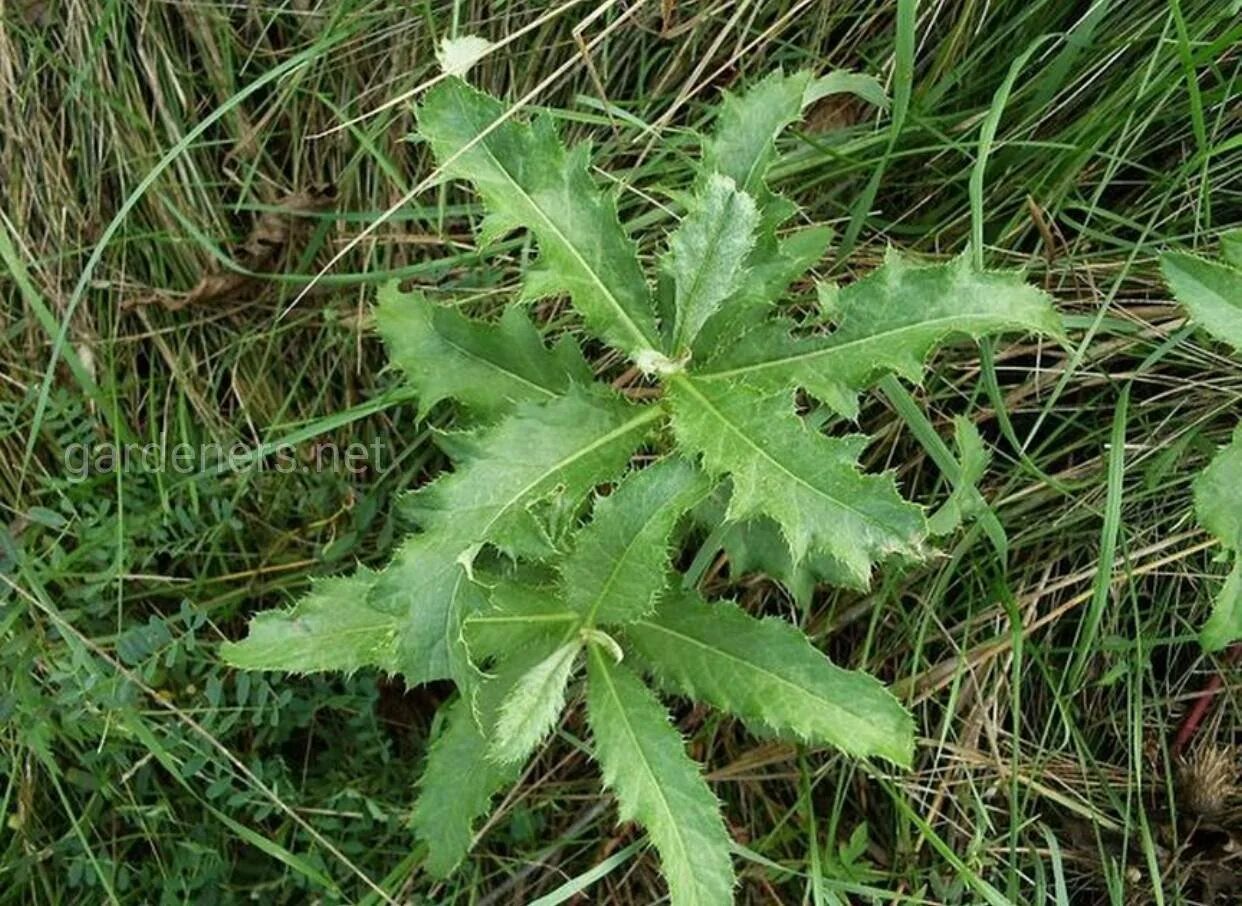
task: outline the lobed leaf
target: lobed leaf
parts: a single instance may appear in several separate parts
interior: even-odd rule
[[[635,357],[661,348],[651,295],[633,245],[620,224],[613,199],[595,186],[588,173],[589,149],[583,146],[567,152],[546,118],[530,125],[511,119],[501,102],[468,86],[458,78],[448,78],[428,92],[417,115],[421,134],[428,140],[444,174],[471,181],[490,209],[508,224],[523,224],[537,236],[542,256],[545,293],[553,286],[570,296],[590,327],[607,342]]]
[[[520,772],[520,764],[502,764],[485,757],[486,742],[463,697],[445,709],[447,717],[445,728],[430,746],[424,770],[419,782],[419,794],[411,816],[411,823],[416,835],[429,849],[424,867],[435,876],[448,876],[473,845],[473,823],[488,811],[492,797],[504,787],[516,781]]]
[[[561,569],[564,602],[591,625],[630,621],[650,611],[667,583],[670,537],[680,517],[701,500],[709,491],[709,480],[692,463],[673,457],[628,476],[614,493],[597,501],[593,521],[579,533],[574,549],[565,557]]]
[[[730,839],[719,811],[719,804],[702,777],[697,765],[687,756],[680,734],[669,724],[667,712],[653,694],[627,667],[614,663],[600,647],[592,645],[588,655],[588,716],[594,738],[594,754],[602,769],[604,782],[617,795],[621,821],[636,820],[646,829],[659,854],[673,906],[717,906],[731,902],[734,878],[730,855]]]
[[[621,471],[649,425],[660,413],[656,407],[637,408],[612,395],[573,389],[567,395],[542,405],[524,404],[498,424],[470,440],[471,456],[459,469],[414,494],[411,511],[424,531],[407,539],[370,590],[367,602],[380,611],[405,616],[401,638],[404,674],[411,683],[449,678],[468,686],[473,673],[461,641],[461,626],[468,616],[484,607],[483,592],[468,574],[477,548],[487,542],[508,551],[542,554],[550,552],[549,540],[531,508],[549,495],[580,502],[594,486]]]
[[[676,354],[688,349],[705,322],[741,285],[746,273],[745,261],[754,243],[754,232],[758,222],[758,212],[751,197],[738,189],[729,177],[717,174],[710,177],[695,200],[695,206],[671,235],[664,265],[673,278],[675,287],[675,313],[671,349]]]
[[[1166,252],[1161,258],[1161,267],[1165,278],[1177,298],[1188,310],[1192,318],[1217,339],[1228,344],[1237,352],[1242,353],[1242,269],[1228,263],[1211,261],[1189,254],[1177,252]]]
[[[657,407],[635,407],[607,390],[574,388],[561,398],[542,404],[523,404],[497,425],[469,440],[469,457],[455,470],[412,494],[402,509],[427,532],[459,543],[454,558],[481,544],[489,543],[509,553],[539,556],[552,552],[547,535],[531,508],[552,495],[574,503],[583,500],[593,487],[619,473],[661,412]]]
[[[1202,644],[1209,650],[1219,650],[1242,637],[1242,424],[1236,428],[1231,442],[1220,450],[1209,465],[1196,479],[1194,489],[1196,513],[1201,524],[1220,541],[1223,547],[1232,554],[1234,562],[1231,572],[1217,597],[1212,613],[1201,633]]]
[[[830,295],[831,315],[839,327],[825,335],[797,335],[797,324],[787,319],[775,319],[740,337],[736,343],[721,345],[719,354],[692,369],[699,383],[735,384],[741,381],[763,392],[801,386],[845,416],[854,417],[858,412],[857,393],[888,371],[915,382],[921,378],[924,360],[937,345],[955,334],[974,338],[1007,331],[1026,331],[1060,335],[1062,328],[1048,295],[1012,274],[976,271],[964,256],[947,263],[920,266],[909,262],[890,250],[883,265],[862,279]]]
[[[800,629],[778,618],[756,619],[728,601],[709,605],[692,593],[663,602],[655,612],[626,628],[626,637],[663,683],[690,697],[728,711],[760,728],[791,735],[814,745],[829,744],[857,757],[879,756],[905,768],[911,765],[914,743],[912,718],[891,694],[872,676],[838,667],[816,650]]]
[[[291,609],[260,612],[251,619],[247,637],[239,642],[225,642],[220,649],[222,659],[234,667],[252,670],[281,670],[298,673],[332,670],[353,671],[365,667],[375,667],[393,674],[403,669],[399,645],[401,622],[395,615],[371,607],[366,602],[367,593],[376,578],[374,573],[363,568],[352,575],[316,580],[308,593]]]
[[[589,383],[593,376],[575,343],[567,338],[553,350],[546,349],[538,331],[519,306],[507,306],[499,323],[491,324],[467,318],[454,308],[433,304],[420,292],[401,293],[395,281],[380,288],[375,318],[392,362],[401,368],[418,394],[420,417],[426,414],[439,400],[450,399],[473,411],[490,416],[503,414],[517,401],[548,401],[566,393],[572,382]]]
[[[685,449],[700,454],[705,468],[712,476],[730,476],[734,487],[726,518],[737,521],[757,516],[771,517],[780,527],[796,564],[813,551],[829,554],[857,583],[868,583],[872,563],[891,554],[919,556],[926,527],[921,509],[901,499],[891,476],[865,475],[858,471],[857,459],[866,443],[865,436],[827,437],[809,428],[792,410],[792,392],[762,394],[740,384],[705,382],[683,375],[668,383],[673,427],[679,442]]]
[[[831,227],[815,226],[793,232],[781,237],[760,235],[747,261],[745,275],[741,285],[705,323],[694,344],[692,361],[710,360],[722,345],[732,344],[736,339],[764,323],[774,311],[774,302],[824,256],[832,235]]]

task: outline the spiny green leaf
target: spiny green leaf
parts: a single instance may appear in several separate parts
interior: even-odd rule
[[[562,645],[545,658],[521,675],[501,703],[488,756],[502,762],[524,761],[542,741],[555,724],[565,705],[566,688],[578,653],[582,646],[581,640],[575,639]]]
[[[401,293],[395,281],[380,289],[375,321],[393,362],[403,370],[419,394],[420,415],[425,415],[437,402],[448,398],[485,415],[501,414],[519,400],[544,401],[565,394],[571,381],[590,383],[592,375],[575,343],[568,339],[551,352],[544,346],[538,331],[518,306],[508,306],[497,325],[468,319],[453,308],[432,304],[419,292]]]
[[[474,674],[460,640],[463,620],[486,604],[482,588],[472,581],[464,565],[459,561],[462,551],[461,542],[455,538],[428,534],[416,534],[407,539],[367,592],[366,602],[372,608],[400,621],[399,643],[401,656],[401,672],[408,683],[413,684],[447,678],[468,687]]]
[[[425,866],[434,876],[447,876],[467,853],[473,841],[472,826],[478,818],[487,813],[492,797],[504,787],[516,781],[521,769],[521,764],[500,764],[485,757],[486,742],[471,714],[469,706],[465,699],[459,699],[446,709],[447,726],[431,745],[419,786],[419,795],[413,810],[411,822],[417,836],[429,848]]]
[[[454,471],[411,495],[402,510],[428,533],[459,541],[458,556],[479,544],[490,543],[510,553],[539,556],[553,552],[545,531],[531,508],[553,494],[574,504],[584,498],[594,486],[620,472],[653,423],[662,415],[657,407],[636,407],[607,391],[572,388],[564,397],[542,404],[520,404],[509,417],[471,440],[472,455]]]
[[[698,381],[729,384],[744,382],[759,390],[773,391],[801,386],[850,418],[857,414],[857,393],[890,370],[914,382],[920,379],[925,358],[944,339],[955,334],[977,338],[1010,330],[1060,334],[1061,326],[1048,295],[1012,274],[975,271],[964,256],[946,263],[917,266],[890,251],[882,267],[832,295],[830,314],[839,326],[824,336],[797,336],[794,322],[778,318],[742,336],[735,344],[722,344],[719,353],[704,364],[691,366]]]
[[[290,611],[270,610],[257,614],[251,619],[247,638],[236,643],[226,642],[221,648],[221,657],[232,666],[255,670],[282,670],[299,673],[329,670],[353,671],[363,667],[377,667],[392,674],[402,670],[398,639],[402,625],[398,616],[370,607],[365,601],[376,574],[364,568],[352,575],[317,580],[310,591]]]
[[[671,235],[665,265],[674,278],[676,310],[671,348],[676,355],[688,348],[705,322],[725,300],[737,291],[745,275],[745,261],[754,243],[754,231],[758,222],[758,213],[752,197],[737,189],[730,177],[717,174],[709,178],[695,202],[695,206]]]
[[[798,279],[823,258],[833,233],[830,227],[816,226],[796,231],[779,239],[761,235],[747,261],[744,279],[737,292],[728,298],[704,325],[694,343],[692,361],[709,360],[723,344],[731,344],[738,337],[759,326],[770,317],[774,309],[773,303]]]
[[[823,584],[866,590],[866,585],[831,556],[821,551],[812,551],[795,563],[779,525],[769,518],[755,518],[727,525],[720,542],[727,556],[731,576],[736,578],[755,573],[764,574],[780,583],[799,607],[809,607],[816,585]]]
[[[1209,650],[1219,650],[1242,637],[1242,424],[1235,431],[1231,442],[1217,453],[1207,468],[1196,479],[1194,491],[1197,516],[1202,525],[1217,538],[1234,559],[1234,566],[1217,599],[1211,616],[1202,631],[1201,642]]]
[[[638,262],[634,246],[619,223],[614,200],[595,185],[588,174],[589,150],[584,145],[567,153],[550,121],[542,118],[530,126],[510,118],[500,101],[474,90],[458,79],[448,78],[429,91],[418,113],[419,127],[447,176],[471,180],[491,210],[532,230],[538,239],[547,275],[555,278],[561,291],[568,294],[594,331],[608,342],[634,356],[661,348],[650,291]]]
[[[866,443],[865,436],[827,437],[810,429],[793,411],[792,393],[762,394],[743,386],[716,382],[703,383],[682,374],[668,384],[674,430],[684,448],[699,453],[709,474],[732,477],[733,489],[727,516],[733,521],[764,515],[778,522],[796,563],[813,550],[828,553],[861,583],[869,581],[871,563],[891,554],[918,556],[925,526],[921,510],[901,499],[890,475],[865,475],[858,472],[857,459]]]
[[[763,209],[771,208],[777,200],[767,189],[764,181],[768,170],[776,155],[775,140],[782,131],[801,115],[812,78],[809,71],[800,71],[787,75],[777,70],[739,96],[726,93],[720,106],[712,138],[704,146],[705,170],[730,177],[738,188],[756,198]],[[774,216],[778,221],[784,219],[783,213]]]
[[[561,568],[565,602],[592,624],[622,622],[636,618],[649,611],[665,587],[669,560],[669,538],[678,520],[709,491],[709,483],[703,473],[687,461],[673,457],[629,476],[614,493],[597,501],[592,522],[579,533],[575,547],[565,559]]]
[[[881,83],[874,76],[842,70],[835,70],[813,80],[804,93],[803,102],[805,106],[830,95],[846,93],[851,94],[881,109],[888,109],[888,98]]]
[[[1165,278],[1177,298],[1188,310],[1192,318],[1217,339],[1230,345],[1237,352],[1242,353],[1242,270],[1225,263],[1211,261],[1189,254],[1177,252],[1166,252],[1161,259],[1161,265]]]
[[[718,802],[702,778],[698,766],[687,756],[681,737],[669,723],[667,712],[646,686],[627,668],[616,663],[597,646],[590,646],[588,660],[588,715],[594,738],[595,757],[602,769],[604,782],[617,795],[621,820],[636,820],[645,827],[660,856],[672,906],[718,906],[732,902],[733,873],[729,848],[730,840],[720,814]]]
[[[471,440],[472,455],[459,469],[414,494],[413,516],[425,531],[408,538],[371,588],[368,600],[373,607],[386,613],[406,615],[401,637],[403,672],[412,683],[448,677],[466,684],[473,673],[461,642],[461,626],[467,616],[483,607],[482,591],[468,576],[475,552],[485,542],[510,551],[544,554],[550,550],[549,539],[530,508],[550,494],[580,501],[594,486],[620,472],[659,409],[634,407],[613,396],[573,389],[567,395],[544,404],[521,404],[511,415]]]
[[[1236,228],[1220,234],[1221,256],[1225,263],[1235,268],[1242,269],[1242,228]]]
[[[662,602],[655,613],[627,627],[625,636],[660,679],[682,693],[728,711],[759,726],[815,744],[831,744],[855,756],[879,756],[905,768],[911,764],[913,752],[913,722],[909,714],[885,688],[871,676],[838,667],[817,651],[799,629],[779,618],[755,619],[730,602],[707,604],[692,593]]]

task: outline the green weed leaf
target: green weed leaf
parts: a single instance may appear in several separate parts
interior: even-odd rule
[[[828,437],[815,431],[793,412],[793,392],[759,393],[746,386],[681,377],[669,385],[673,427],[682,446],[701,455],[709,474],[731,477],[733,490],[726,517],[734,521],[766,515],[779,525],[796,563],[813,550],[828,553],[862,584],[868,581],[872,563],[891,554],[919,555],[926,526],[921,510],[901,499],[890,476],[861,474],[856,461],[867,441],[863,436]]]
[[[1166,252],[1161,259],[1162,271],[1175,296],[1185,306],[1194,320],[1218,340],[1228,344],[1237,352],[1242,353],[1242,270],[1227,263],[1212,261],[1189,254],[1177,252]]]
[[[675,352],[687,349],[709,317],[739,288],[746,273],[745,261],[754,243],[754,232],[758,222],[758,212],[751,197],[739,190],[728,176],[714,175],[707,182],[696,201],[696,205],[670,237],[666,267],[674,279],[676,311],[672,347]]]
[[[360,569],[355,575],[318,580],[294,608],[286,611],[273,610],[260,613],[251,618],[248,637],[237,643],[227,642],[221,646],[221,657],[232,666],[244,669],[281,670],[298,673],[334,670],[351,672],[368,666],[394,673],[402,670],[399,646],[401,622],[395,615],[370,607],[365,599],[376,574]]]
[[[431,745],[419,786],[419,795],[412,813],[411,822],[416,835],[429,849],[424,867],[437,876],[447,876],[467,853],[472,843],[474,822],[486,812],[494,795],[517,778],[522,765],[498,763],[486,757],[487,742],[471,714],[470,707],[465,699],[459,699],[446,709],[446,727]]]
[[[379,290],[376,322],[392,362],[400,367],[418,393],[419,411],[423,416],[440,400],[451,399],[467,409],[489,416],[501,415],[519,401],[548,401],[566,393],[572,381],[588,385],[593,377],[576,344],[569,338],[548,351],[535,327],[519,306],[509,306],[497,324],[491,324],[466,318],[456,309],[431,303],[419,292],[402,293],[394,282]]]
[[[545,279],[570,296],[590,326],[602,338],[632,356],[660,348],[653,303],[633,245],[619,223],[614,200],[595,186],[588,173],[589,149],[584,145],[567,152],[549,120],[541,119],[530,125],[515,120],[498,100],[475,90],[456,78],[447,79],[428,92],[418,114],[419,126],[446,175],[471,181],[492,211],[531,230],[539,240]]]
[[[788,622],[776,618],[756,619],[728,601],[708,604],[692,594],[663,602],[655,613],[627,627],[627,638],[662,681],[681,693],[730,712],[755,725],[817,745],[831,744],[855,756],[879,756],[905,768],[911,764],[913,749],[913,719],[875,678],[838,667],[813,648],[804,634]]]
[[[653,694],[627,667],[614,663],[611,656],[596,645],[589,650],[588,714],[594,739],[594,754],[602,769],[605,785],[617,795],[621,821],[636,820],[646,829],[659,854],[673,906],[712,906],[732,902],[733,875],[728,836],[716,799],[701,776],[697,765],[687,756],[680,734],[669,724],[667,712]]]
[[[1196,513],[1201,524],[1220,541],[1223,547],[1232,554],[1234,562],[1232,570],[1218,596],[1211,616],[1202,631],[1201,640],[1207,650],[1219,650],[1242,637],[1242,425],[1235,429],[1231,442],[1219,451],[1207,468],[1196,479],[1194,490]]]
[[[614,493],[597,501],[593,521],[579,533],[575,549],[565,557],[561,568],[564,600],[591,624],[625,622],[649,612],[667,583],[670,537],[680,517],[707,495],[710,485],[704,474],[686,460],[669,459],[631,475]]]
[[[742,382],[759,390],[778,390],[796,386],[804,388],[847,417],[857,416],[857,393],[889,371],[916,382],[920,379],[925,358],[944,339],[957,334],[974,338],[1009,331],[1057,334],[1062,330],[1048,295],[1011,274],[975,271],[964,256],[943,264],[915,265],[890,250],[883,265],[860,280],[827,296],[832,309],[824,313],[839,326],[829,333],[807,335],[791,320],[780,317],[741,337],[737,343],[720,347],[717,355],[693,370],[697,381],[730,384]]]
[[[522,761],[531,754],[552,728],[564,708],[566,689],[578,653],[582,646],[578,639],[561,646],[521,676],[501,704],[489,752],[491,757],[502,762]]]

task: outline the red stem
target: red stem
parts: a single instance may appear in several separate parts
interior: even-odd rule
[[[1223,684],[1223,674],[1218,670],[1210,678],[1196,698],[1178,730],[1172,746],[1171,753],[1174,758],[1179,757],[1198,729]],[[1232,645],[1224,657],[1224,665],[1233,664],[1242,654],[1242,642]]]

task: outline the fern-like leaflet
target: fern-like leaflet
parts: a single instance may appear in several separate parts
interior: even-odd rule
[[[390,286],[381,292],[376,319],[393,361],[404,369],[426,408],[449,399],[479,427],[445,440],[456,467],[404,501],[405,512],[418,527],[384,570],[324,581],[292,610],[256,616],[248,639],[225,646],[224,657],[241,668],[304,671],[371,667],[402,674],[409,683],[451,678],[460,690],[430,751],[413,818],[431,870],[447,873],[467,853],[474,822],[552,731],[575,683],[586,682],[586,709],[605,783],[619,799],[621,813],[644,824],[659,854],[675,906],[726,903],[734,884],[729,837],[714,797],[652,688],[696,698],[741,718],[757,730],[908,766],[913,756],[913,720],[874,677],[832,664],[794,624],[752,616],[732,602],[706,602],[673,567],[691,524],[713,517],[724,524],[716,538],[743,565],[778,575],[801,598],[817,578],[864,587],[879,560],[922,557],[930,530],[922,509],[901,497],[891,474],[864,474],[857,465],[867,437],[825,434],[794,407],[800,391],[846,417],[858,412],[858,395],[886,373],[918,380],[927,354],[947,337],[1061,330],[1048,296],[1011,275],[974,271],[965,259],[922,266],[891,253],[877,271],[844,289],[823,288],[819,315],[797,319],[777,301],[823,254],[830,235],[822,228],[783,230],[797,208],[766,184],[778,133],[823,94],[846,89],[875,100],[878,85],[858,75],[771,74],[746,94],[725,99],[682,219],[667,237],[660,281],[646,275],[614,201],[590,176],[587,147],[565,148],[549,119],[505,119],[503,103],[450,76],[427,93],[418,125],[447,176],[471,182],[486,203],[488,237],[523,227],[533,233],[541,257],[527,273],[522,297],[568,296],[589,331],[643,371],[659,399],[639,405],[598,383],[572,339],[548,348],[521,307],[510,306],[498,323],[482,323]],[[639,448],[656,453],[655,463],[632,465]]]

